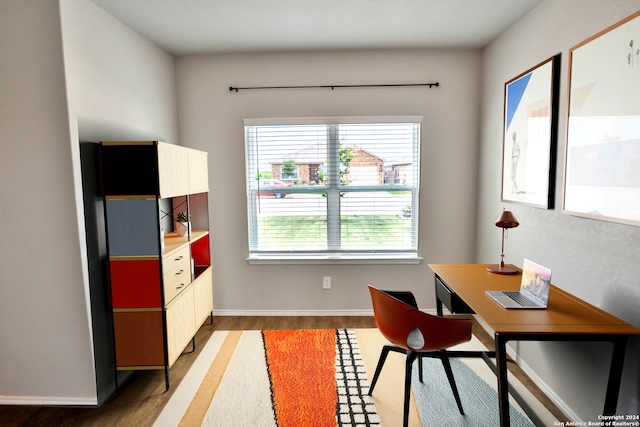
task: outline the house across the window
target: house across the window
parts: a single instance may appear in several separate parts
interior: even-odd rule
[[[247,191],[250,260],[349,260],[358,259],[367,261],[417,259],[421,116],[395,118],[327,119],[245,120]]]
[[[349,165],[349,176],[350,184],[359,185],[404,184],[407,179],[411,179],[412,160],[388,161],[378,155],[356,145],[344,147],[350,149],[353,155]],[[326,147],[319,147],[314,144],[299,151],[286,154],[281,158],[271,162],[271,168],[272,178],[287,181],[297,185],[304,185],[310,183],[320,184],[318,170],[326,164]]]

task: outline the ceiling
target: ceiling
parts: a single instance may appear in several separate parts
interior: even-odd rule
[[[543,0],[90,0],[122,22],[169,53],[176,55],[240,52],[310,51],[333,50],[407,49],[420,48],[439,49],[482,48]]]

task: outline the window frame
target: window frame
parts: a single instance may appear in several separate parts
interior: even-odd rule
[[[421,262],[418,243],[419,229],[418,213],[419,209],[420,174],[420,153],[422,142],[422,116],[399,116],[369,117],[339,117],[244,119],[245,128],[250,126],[287,125],[326,125],[335,136],[327,138],[327,185],[315,185],[312,192],[323,191],[327,199],[327,229],[328,245],[326,250],[299,251],[266,251],[252,250],[249,242],[249,256],[245,259],[252,264],[417,264]],[[359,186],[351,185],[340,185],[338,167],[340,144],[337,134],[339,126],[345,124],[377,124],[379,123],[413,123],[418,125],[413,156],[419,163],[413,184],[388,184]],[[335,233],[340,234],[340,196],[346,192],[356,192],[391,191],[411,191],[412,223],[411,227],[413,248],[409,250],[386,250],[382,249],[358,251],[342,250],[335,242],[341,240],[330,234]],[[255,190],[249,188],[249,180],[247,176],[247,206],[249,239],[253,238],[257,239],[257,199]],[[250,147],[251,142],[245,137],[245,159],[247,163],[247,175],[254,169],[249,163],[257,151],[255,145]],[[310,193],[309,189],[303,188],[289,187],[281,191],[285,193]]]

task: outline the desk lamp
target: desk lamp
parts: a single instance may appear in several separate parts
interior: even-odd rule
[[[505,267],[504,262],[504,250],[505,230],[511,228],[518,227],[519,223],[515,217],[512,212],[503,209],[501,216],[495,224],[498,227],[502,228],[502,241],[501,260],[499,265],[492,265],[486,268],[491,273],[512,275],[518,273],[517,269],[510,267]]]

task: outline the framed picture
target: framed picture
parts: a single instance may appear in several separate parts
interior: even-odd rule
[[[502,201],[522,204],[551,210],[554,204],[555,164],[556,157],[558,93],[560,58],[559,54],[539,64],[504,84],[504,120],[502,176]]]
[[[568,115],[563,211],[568,214],[640,226],[640,11],[571,49],[570,54],[569,110]]]

